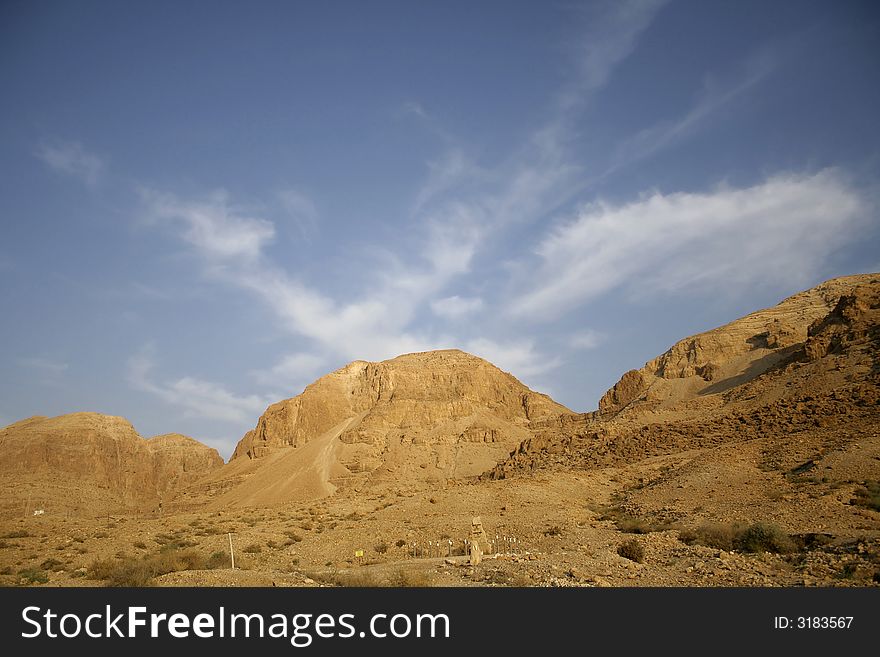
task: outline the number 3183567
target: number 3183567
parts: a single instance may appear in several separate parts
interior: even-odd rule
[[[815,616],[811,617],[797,617],[796,626],[800,629],[846,629],[850,627],[854,617],[850,616],[846,617],[836,617]]]

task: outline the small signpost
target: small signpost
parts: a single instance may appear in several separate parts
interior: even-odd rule
[[[229,547],[230,551],[231,563],[231,569],[234,570],[235,568],[234,555],[232,538],[232,534],[228,532]]]

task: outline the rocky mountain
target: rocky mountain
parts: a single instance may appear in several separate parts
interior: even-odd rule
[[[524,441],[507,459],[484,475],[487,479],[497,479],[548,468],[596,467],[634,462],[644,458],[750,440],[768,440],[768,453],[784,448],[794,436],[804,445],[812,444],[817,452],[841,448],[866,435],[873,441],[880,422],[880,273],[838,278],[788,298],[773,308],[762,310],[708,332],[686,338],[638,370],[628,371],[602,398],[599,410],[559,431],[542,433]]]
[[[876,285],[880,277],[876,273],[833,279],[784,300],[774,307],[757,311],[723,326],[679,341],[663,354],[645,364],[641,369],[628,371],[599,401],[599,412],[604,415],[613,415],[635,406],[636,413],[666,407],[678,402],[724,391],[754,378],[775,366],[801,348],[807,339],[810,326],[827,316],[842,297],[862,288]]]
[[[154,511],[179,488],[190,484],[212,470],[224,463],[217,451],[183,435],[169,434],[144,440],[125,418],[93,413],[75,413],[52,418],[32,417],[0,429],[0,473],[2,477],[3,511],[16,514],[42,509],[47,513],[91,514],[124,510]]]
[[[441,481],[476,476],[507,456],[510,450],[532,434],[532,428],[551,419],[575,414],[545,395],[531,391],[518,380],[484,360],[457,350],[445,350],[404,355],[378,363],[356,361],[315,381],[298,396],[271,405],[239,443],[229,464],[200,483],[198,488],[218,506],[233,504],[259,505],[294,499],[309,499],[329,494],[339,487]],[[188,494],[198,496],[196,489]]]

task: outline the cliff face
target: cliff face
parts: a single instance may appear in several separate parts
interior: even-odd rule
[[[187,500],[206,498],[216,505],[267,504],[294,499],[310,499],[333,493],[339,486],[415,484],[474,476],[506,457],[510,450],[532,434],[532,427],[573,413],[544,395],[536,393],[486,361],[455,349],[409,354],[375,364],[358,360],[314,382],[299,396],[273,404],[239,443],[228,465],[187,492]]]
[[[484,478],[499,479],[537,470],[598,467],[631,463],[649,457],[752,440],[765,440],[768,454],[795,439],[801,443],[817,440],[826,447],[875,439],[880,414],[880,273],[835,279],[717,329],[682,340],[641,369],[627,372],[602,399],[599,413],[590,415],[583,425],[541,433],[519,445],[508,458],[484,474]]]
[[[710,394],[739,385],[762,374],[807,341],[810,326],[827,316],[842,297],[860,288],[875,286],[880,282],[880,274],[868,274],[833,279],[784,300],[774,307],[758,311],[718,328],[679,341],[663,354],[645,364],[641,369],[628,371],[599,401],[599,411],[603,416],[613,415],[626,409],[640,412],[635,407],[660,408],[705,394]]]
[[[341,432],[340,441],[350,444],[358,443],[384,447],[391,432],[413,442],[495,442],[502,439],[503,428],[484,424],[506,424],[513,431],[527,426],[530,422],[572,412],[548,397],[531,391],[512,376],[503,372],[486,361],[457,350],[448,350],[404,355],[391,360],[375,363],[356,361],[314,382],[299,396],[272,404],[260,418],[254,430],[247,433],[237,446],[232,458],[261,458],[277,447],[300,447],[346,419],[358,417],[358,421]]]
[[[93,413],[75,413],[54,418],[34,417],[0,429],[0,469],[6,489],[6,506],[30,497],[34,506],[87,514],[127,509],[152,510],[176,490],[224,464],[217,451],[185,436],[171,434],[144,440],[124,418]]]

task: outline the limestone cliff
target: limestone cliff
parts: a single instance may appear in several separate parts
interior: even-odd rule
[[[866,274],[833,279],[790,297],[773,307],[755,312],[715,329],[680,340],[663,354],[645,364],[641,369],[628,371],[599,401],[599,411],[604,417],[634,406],[661,407],[732,388],[760,375],[789,355],[807,340],[810,326],[827,316],[842,297],[862,286],[876,285],[880,280],[880,274]]]
[[[573,413],[545,395],[531,391],[518,380],[484,360],[456,349],[409,354],[378,363],[356,361],[311,383],[301,395],[273,404],[239,443],[229,464],[200,483],[202,494],[211,497],[215,504],[259,504],[296,499],[308,499],[334,492],[339,486],[421,483],[474,476],[506,457],[512,448],[531,435],[533,425]],[[189,499],[199,498],[199,491],[192,490]]]
[[[4,487],[4,506],[8,508],[29,503],[51,512],[79,513],[86,514],[124,510],[154,510],[179,487],[187,485],[224,463],[217,451],[185,436],[170,434],[144,440],[125,418],[92,413],[75,413],[52,418],[33,417],[0,429],[0,466]]]

